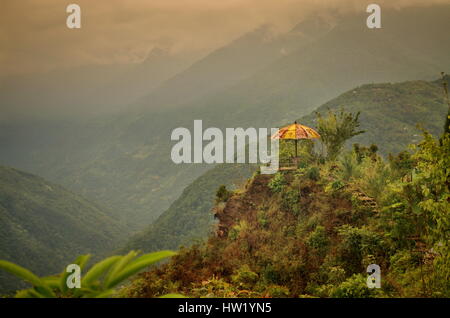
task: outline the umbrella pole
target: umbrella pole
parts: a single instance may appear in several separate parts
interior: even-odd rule
[[[295,168],[297,168],[298,164],[298,157],[297,148],[297,144],[298,140],[296,138],[295,141],[295,155],[294,160]]]

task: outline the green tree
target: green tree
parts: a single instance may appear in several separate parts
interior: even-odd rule
[[[447,116],[445,122],[444,131],[444,135],[450,133],[450,101],[448,91],[448,82],[447,84],[448,75],[447,75],[443,72],[441,73],[442,79],[442,83],[444,91],[444,95],[446,102],[448,105],[449,106]]]
[[[421,200],[418,204],[419,207],[427,216],[429,226],[426,234],[430,243],[437,254],[435,261],[435,283],[439,285],[439,289],[444,296],[450,296],[450,245],[449,241],[450,231],[450,192],[449,188],[450,182],[450,134],[446,133],[440,140],[433,138],[431,134],[424,132],[424,140],[418,146],[418,151],[413,155],[413,159],[417,161],[416,169],[416,173],[413,179],[413,184],[415,188],[420,189]]]
[[[336,113],[329,111],[326,116],[322,116],[320,113],[316,112],[317,120],[317,126],[318,132],[321,136],[321,142],[325,145],[327,152],[327,160],[334,160],[340,153],[346,141],[354,136],[364,133],[364,130],[358,130],[360,125],[359,120],[359,112],[355,114],[341,110],[340,112]]]
[[[218,189],[216,193],[216,204],[221,202],[225,202],[231,197],[232,193],[233,192],[228,191],[225,185],[221,185]]]

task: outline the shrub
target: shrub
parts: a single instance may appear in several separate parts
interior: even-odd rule
[[[298,215],[300,211],[299,203],[299,199],[300,193],[297,189],[292,189],[287,191],[282,194],[282,200],[281,205],[284,210],[291,212],[295,215]]]
[[[398,155],[394,156],[390,154],[389,153],[388,160],[389,158],[389,163],[393,172],[398,176],[396,177],[402,177],[407,174],[413,169],[415,164],[409,151],[403,151],[398,154]]]
[[[416,253],[415,255],[410,252],[411,251],[406,250],[402,250],[390,257],[390,270],[398,274],[402,274],[415,267],[420,264],[421,259],[420,255]]]
[[[333,193],[343,188],[346,185],[340,180],[336,180],[330,183],[325,187],[325,191]]]
[[[266,296],[267,296],[275,298],[284,298],[289,296],[289,290],[287,287],[276,285],[271,285],[267,287],[265,291]]]
[[[192,292],[194,297],[218,297],[223,298],[238,297],[239,290],[231,284],[227,282],[223,279],[217,277],[213,275],[210,279],[201,282],[201,286],[192,288]]]
[[[375,297],[376,293],[377,293],[375,289],[371,289],[367,287],[367,278],[361,274],[356,274],[351,277],[333,289],[331,293],[331,297],[342,298],[364,298]]]
[[[216,203],[225,202],[231,197],[232,193],[231,191],[228,191],[225,185],[221,185],[218,189],[216,193]]]
[[[378,201],[381,199],[381,196],[384,191],[385,190],[391,175],[389,167],[381,161],[374,162],[367,158],[363,160],[361,171],[361,177],[357,181],[357,183],[364,192],[368,195],[374,198]]]
[[[237,270],[236,270],[234,275],[232,275],[232,281],[240,287],[245,289],[249,289],[253,287],[255,285],[259,278],[258,274],[252,271],[251,271],[250,267],[246,264],[244,264]]]
[[[344,180],[349,180],[357,175],[359,171],[357,157],[354,152],[349,152],[345,153],[339,161],[338,163],[340,167],[340,177]]]
[[[267,226],[269,222],[267,216],[266,211],[262,210],[259,210],[257,213],[257,220],[259,225],[264,228]]]
[[[317,181],[320,179],[320,171],[318,167],[312,167],[307,171],[306,175],[310,180]]]
[[[373,144],[369,147],[367,147],[361,146],[357,143],[353,145],[353,152],[355,155],[358,163],[361,163],[364,158],[370,158],[375,161],[377,157],[376,154],[378,150],[378,146],[374,144]]]
[[[356,228],[349,225],[344,225],[337,229],[339,234],[343,239],[341,246],[341,255],[342,259],[347,265],[346,269],[350,272],[357,272],[363,269],[363,265],[362,262],[364,257],[370,256],[376,256],[383,253],[383,242],[380,235],[371,231],[365,227],[360,228]]]
[[[329,240],[326,232],[324,227],[320,225],[316,227],[314,231],[310,233],[306,241],[307,245],[317,251],[320,256],[323,256],[326,252],[328,248],[329,242]]]
[[[342,267],[338,266],[333,266],[328,269],[328,282],[331,284],[336,285],[342,283],[345,279],[346,274],[344,269]]]
[[[268,186],[271,190],[273,193],[277,193],[281,192],[286,184],[287,183],[283,174],[279,172],[278,173],[277,172],[273,178],[272,176],[272,178],[268,184]]]
[[[246,231],[248,227],[248,223],[244,220],[241,220],[239,223],[234,225],[231,229],[228,235],[229,237],[232,241],[236,240],[240,235],[242,233]]]
[[[275,284],[282,283],[281,280],[281,276],[279,271],[275,269],[273,265],[269,264],[264,269],[262,274],[263,274],[264,279],[266,282]]]

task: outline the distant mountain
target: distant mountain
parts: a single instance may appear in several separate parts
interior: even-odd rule
[[[307,114],[317,106],[356,86],[368,83],[397,82],[415,79],[433,80],[442,71],[447,71],[450,64],[450,43],[443,43],[440,39],[445,38],[450,23],[447,18],[450,14],[450,6],[443,7],[413,8],[389,11],[385,10],[383,17],[384,24],[383,29],[377,30],[368,29],[363,22],[364,14],[354,14],[336,18],[336,23],[329,31],[302,47],[281,58],[237,84],[210,97],[196,102],[195,106],[221,113],[214,122],[248,126],[281,124],[291,120],[300,114]],[[421,31],[413,36],[409,30],[416,29]],[[298,30],[303,24],[293,29]]]
[[[13,76],[5,78],[0,75],[0,99],[2,103],[2,119],[14,120],[23,118],[28,119],[32,118],[40,120],[51,118],[61,119],[74,116],[79,117],[91,116],[123,110],[126,106],[142,96],[146,95],[159,85],[188,66],[192,61],[190,57],[174,56],[162,49],[154,48],[142,62],[123,64],[86,65],[77,67],[34,74]]]
[[[210,95],[236,84],[281,57],[287,52],[299,47],[306,38],[303,34],[293,34],[289,37],[277,35],[270,25],[264,25],[243,35],[225,46],[214,51],[198,61],[182,72],[176,75],[164,83],[140,102],[141,107],[146,108],[166,109],[176,107],[183,107],[189,102],[194,102],[200,98]]]
[[[287,34],[275,35],[266,27],[256,30],[217,50],[171,78],[117,116],[98,118],[89,123],[71,124],[61,129],[56,129],[60,123],[43,125],[52,136],[40,135],[32,121],[13,130],[7,122],[0,129],[2,149],[11,149],[10,153],[1,156],[0,162],[20,167],[59,182],[70,189],[110,208],[133,224],[133,229],[140,229],[153,221],[179,197],[183,189],[211,167],[207,165],[174,165],[170,159],[170,151],[173,144],[170,140],[171,131],[177,127],[192,127],[193,119],[203,119],[204,127],[274,127],[310,113],[316,107],[353,88],[367,83],[403,81],[413,79],[432,79],[450,66],[450,41],[443,41],[450,26],[450,5],[383,10],[383,29],[370,31],[364,23],[367,16],[365,12],[319,19],[315,16],[303,21]],[[28,139],[37,140],[33,144],[20,142]]]
[[[347,111],[356,112],[360,111],[361,128],[367,132],[351,139],[349,143],[358,143],[369,145],[373,143],[378,145],[380,152],[384,154],[391,153],[395,154],[406,149],[407,145],[421,140],[421,133],[415,126],[419,124],[433,134],[437,135],[442,133],[448,108],[444,101],[441,80],[431,82],[421,81],[413,81],[394,84],[366,84],[351,90],[317,108],[318,112],[324,113],[329,110],[338,111],[343,107]],[[238,175],[241,183],[255,171],[256,167],[248,165],[230,165],[224,164],[215,167],[202,175],[186,188],[178,199],[151,225],[141,233],[134,236],[126,245],[124,250],[133,249],[141,249],[145,251],[151,251],[189,245],[196,240],[207,237],[214,222],[211,210],[213,206],[216,191],[222,184],[230,186]],[[315,114],[312,113],[297,120],[302,123],[315,127]]]
[[[0,121],[0,144],[5,151],[0,158],[0,162],[12,164],[45,176],[51,180],[61,180],[65,186],[94,200],[99,201],[117,211],[118,218],[125,216],[127,221],[137,228],[154,220],[179,195],[186,184],[185,179],[190,181],[211,167],[207,166],[195,166],[188,170],[168,162],[170,130],[176,125],[186,125],[188,119],[193,118],[190,107],[176,108],[168,106],[205,97],[236,83],[302,44],[301,37],[306,39],[305,35],[294,33],[276,38],[270,26],[263,26],[242,36],[226,46],[215,51],[167,81],[146,97],[140,99],[126,111],[117,115],[103,116],[91,121],[84,121],[76,118],[55,120],[26,118],[18,121]],[[166,53],[154,49],[142,64],[158,65],[157,60],[166,58]],[[106,95],[124,93],[125,87],[109,90]],[[143,79],[130,78],[130,82],[139,81],[141,86],[146,83]],[[168,107],[170,110],[161,110],[159,106]],[[108,183],[100,186],[102,179]],[[104,168],[110,170],[106,174]],[[135,74],[130,72],[130,77]]]
[[[42,275],[47,275],[60,272],[80,254],[92,253],[96,256],[104,255],[116,247],[123,238],[124,226],[110,217],[109,213],[102,208],[72,193],[57,185],[48,182],[37,176],[11,168],[0,166],[0,259],[11,261]],[[12,291],[23,286],[13,276],[1,271],[0,276],[0,294]]]

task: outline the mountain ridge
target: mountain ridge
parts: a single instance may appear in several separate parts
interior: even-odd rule
[[[112,218],[106,210],[55,184],[48,182],[42,178],[10,167],[0,166],[0,241],[0,259],[8,260],[29,268],[39,274],[46,275],[61,271],[80,254],[92,253],[97,257],[106,254],[124,239],[125,226]],[[15,290],[21,286],[18,281],[4,272],[0,272],[0,293]]]

